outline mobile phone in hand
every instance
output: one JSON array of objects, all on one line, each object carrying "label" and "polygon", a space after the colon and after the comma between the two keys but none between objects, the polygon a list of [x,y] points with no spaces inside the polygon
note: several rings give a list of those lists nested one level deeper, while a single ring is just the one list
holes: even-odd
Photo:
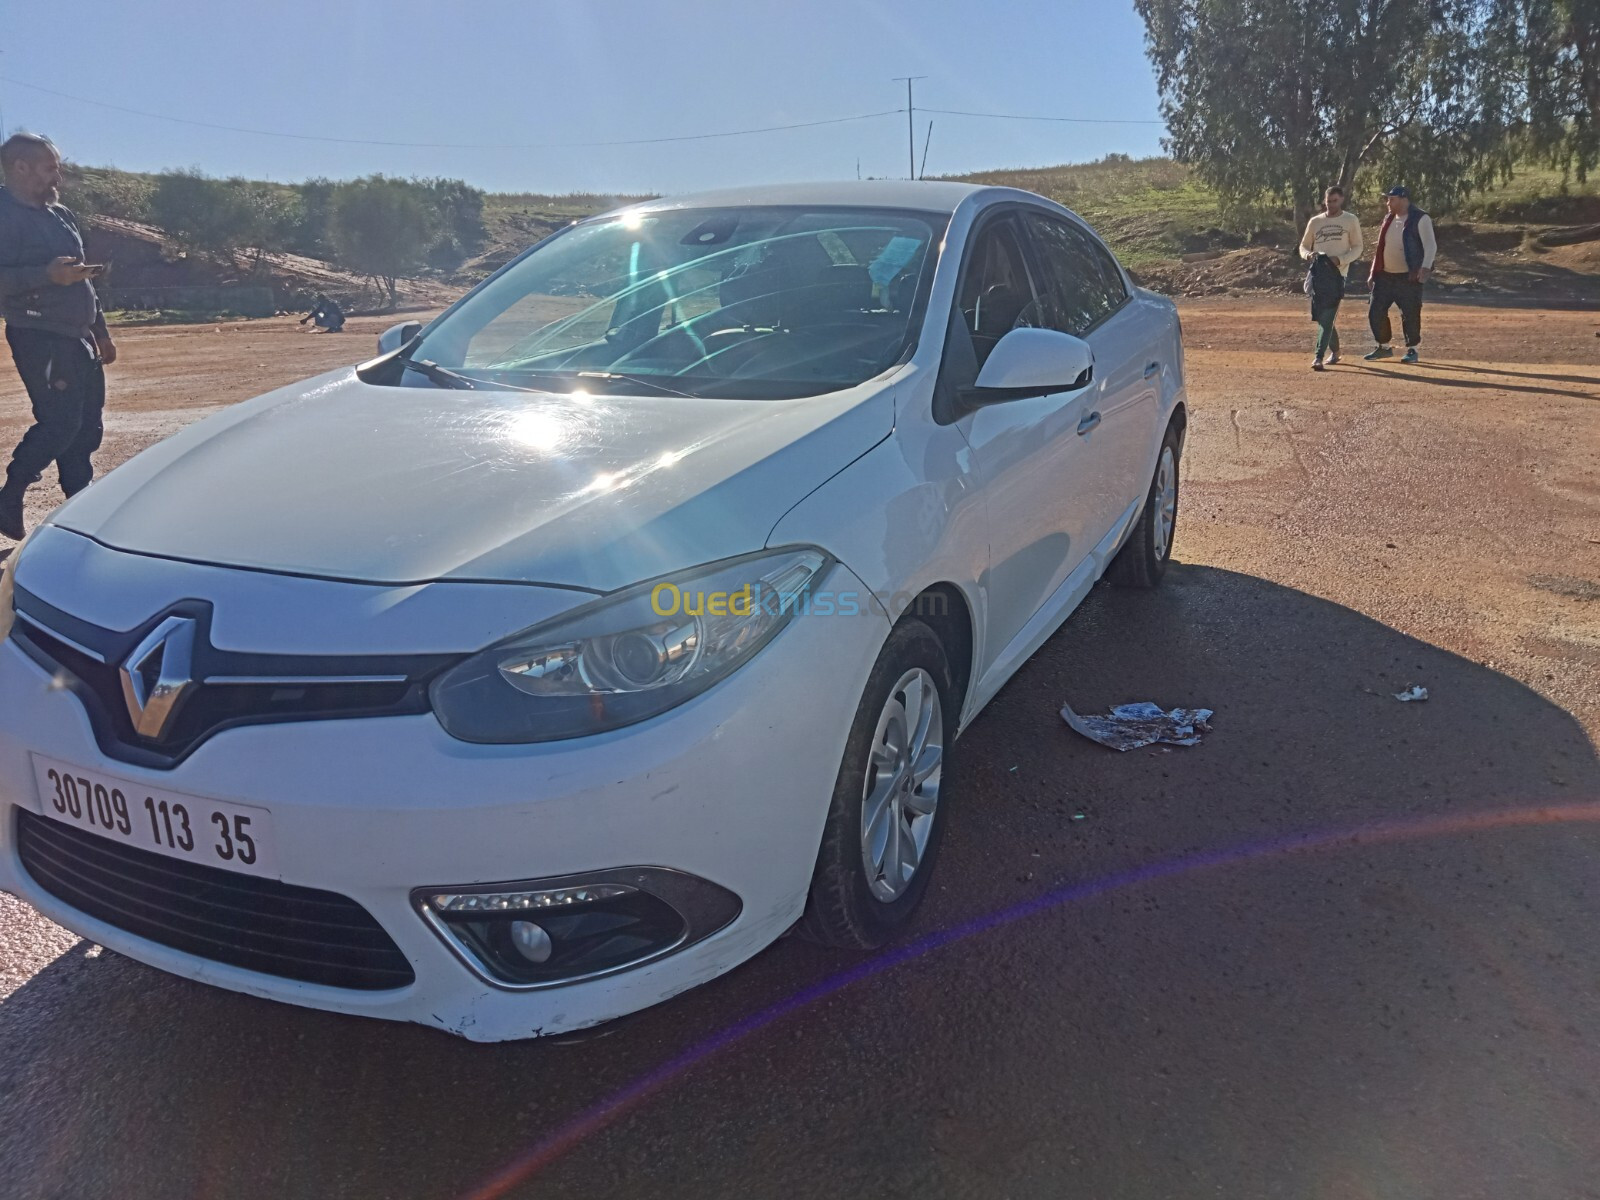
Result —
[{"label": "mobile phone in hand", "polygon": [[101,276],[108,270],[109,264],[85,264],[88,270],[90,278],[97,278]]}]

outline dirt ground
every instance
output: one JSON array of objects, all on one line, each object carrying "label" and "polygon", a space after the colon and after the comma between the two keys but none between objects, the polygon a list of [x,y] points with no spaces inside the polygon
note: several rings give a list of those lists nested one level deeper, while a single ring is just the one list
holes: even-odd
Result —
[{"label": "dirt ground", "polygon": [[1345,305],[1345,362],[1319,375],[1309,371],[1311,329],[1300,301],[1197,300],[1182,306],[1193,412],[1180,557],[1250,573],[1341,603],[1415,637],[1516,677],[1582,719],[1592,738],[1600,734],[1600,326],[1594,313],[1512,310],[1439,304],[1425,310],[1423,362],[1414,367],[1360,361],[1371,345],[1362,308]]},{"label": "dirt ground", "polygon": [[[1432,303],[1424,313],[1423,365],[1365,364],[1360,306],[1343,316],[1347,361],[1320,375],[1309,371],[1311,326],[1299,300],[1216,298],[1182,304],[1192,413],[1174,569],[1147,594],[1102,587],[996,698],[954,749],[945,785],[957,803],[928,901],[903,947],[872,961],[786,939],[728,976],[573,1044],[468,1045],[426,1030],[290,1008],[201,986],[98,951],[0,895],[0,1194],[84,1197],[665,1196],[1247,1197],[1454,1200],[1593,1196],[1600,1173],[1600,948],[1595,867],[1600,855],[1600,316]],[[384,321],[359,319],[340,337],[304,334],[290,321],[123,332],[103,465],[218,407],[369,353]],[[1056,711],[1141,700],[1216,708],[1213,730],[1199,747],[1114,754],[1067,733]],[[0,443],[21,433],[20,389],[0,370]],[[1431,689],[1422,705],[1392,698],[1411,683]],[[34,519],[56,497],[38,487]]]}]

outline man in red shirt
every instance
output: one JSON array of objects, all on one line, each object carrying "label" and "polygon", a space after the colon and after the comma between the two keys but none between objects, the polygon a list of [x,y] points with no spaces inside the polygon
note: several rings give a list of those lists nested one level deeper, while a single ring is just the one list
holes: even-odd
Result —
[{"label": "man in red shirt", "polygon": [[1390,307],[1399,304],[1407,350],[1401,361],[1408,364],[1418,362],[1418,346],[1421,339],[1421,313],[1424,284],[1432,272],[1437,248],[1431,216],[1412,204],[1407,187],[1397,186],[1386,192],[1388,213],[1380,230],[1369,280],[1372,289],[1368,318],[1377,346],[1364,357],[1369,361],[1393,357]]}]

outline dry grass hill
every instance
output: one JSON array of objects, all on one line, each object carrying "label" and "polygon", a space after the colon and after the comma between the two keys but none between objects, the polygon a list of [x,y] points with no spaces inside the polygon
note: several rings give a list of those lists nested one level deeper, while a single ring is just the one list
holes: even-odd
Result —
[{"label": "dry grass hill", "polygon": [[[1164,158],[1136,160],[1113,155],[1097,163],[980,172],[957,178],[1035,190],[1074,209],[1100,231],[1144,285],[1172,294],[1192,296],[1296,290],[1301,278],[1289,212],[1267,207],[1229,214],[1185,166]],[[1546,169],[1528,168],[1507,184],[1474,197],[1456,212],[1437,216],[1441,249],[1437,284],[1446,291],[1556,304],[1600,302],[1600,195],[1592,184],[1575,184]],[[237,253],[228,261],[179,253],[153,225],[96,215],[86,221],[91,254],[115,263],[109,288],[130,321],[208,319],[225,310],[257,314],[248,305],[291,309],[319,290],[342,297],[359,309],[376,306],[365,280],[318,259],[288,254]],[[403,307],[437,307],[560,226],[638,197],[489,193],[483,209],[484,243],[460,266],[403,281]],[[85,169],[103,188],[136,185],[140,177],[103,169]],[[1375,228],[1381,211],[1375,198],[1358,198],[1355,208],[1365,225]],[[271,288],[271,300],[247,297],[247,288]]]}]

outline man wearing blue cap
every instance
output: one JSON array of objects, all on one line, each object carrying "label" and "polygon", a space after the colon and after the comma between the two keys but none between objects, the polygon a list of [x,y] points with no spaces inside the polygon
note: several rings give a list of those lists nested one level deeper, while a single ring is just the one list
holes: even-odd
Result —
[{"label": "man wearing blue cap", "polygon": [[1369,361],[1393,357],[1392,332],[1389,310],[1395,303],[1400,306],[1403,332],[1407,347],[1402,363],[1417,363],[1421,331],[1422,286],[1431,274],[1437,247],[1431,216],[1411,203],[1407,187],[1397,186],[1385,193],[1388,213],[1381,226],[1369,278],[1371,289],[1369,320],[1377,348],[1363,357]]}]

